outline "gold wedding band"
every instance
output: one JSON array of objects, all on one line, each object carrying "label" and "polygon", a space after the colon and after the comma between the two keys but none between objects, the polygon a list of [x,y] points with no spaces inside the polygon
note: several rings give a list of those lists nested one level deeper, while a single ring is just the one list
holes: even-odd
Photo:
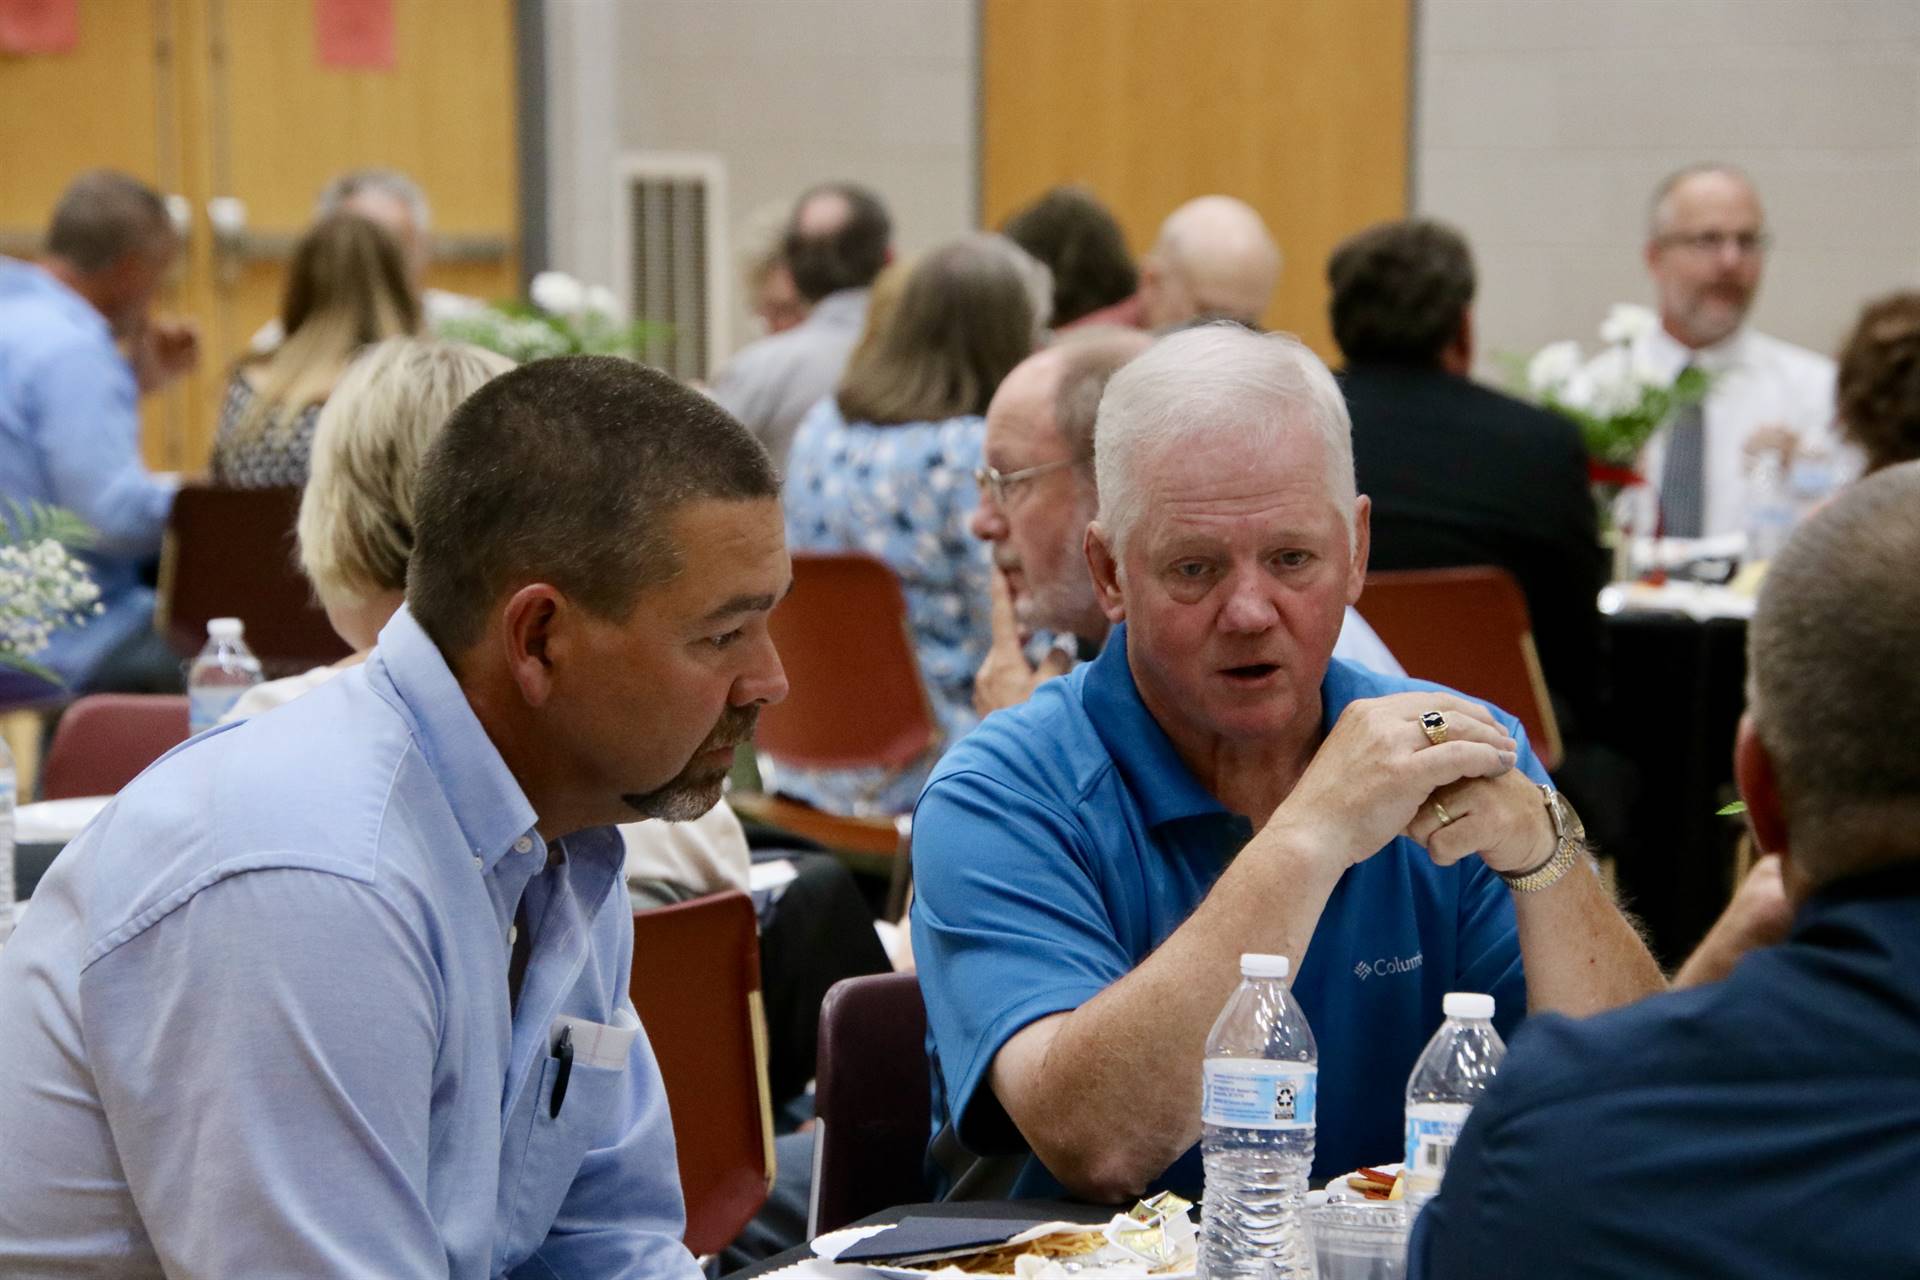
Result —
[{"label": "gold wedding band", "polygon": [[1420,715],[1420,725],[1431,745],[1439,746],[1448,739],[1448,726],[1444,715],[1437,711],[1427,711]]},{"label": "gold wedding band", "polygon": [[1434,811],[1439,820],[1440,827],[1444,827],[1451,824],[1455,819],[1445,810],[1443,805],[1437,798],[1430,802]]}]

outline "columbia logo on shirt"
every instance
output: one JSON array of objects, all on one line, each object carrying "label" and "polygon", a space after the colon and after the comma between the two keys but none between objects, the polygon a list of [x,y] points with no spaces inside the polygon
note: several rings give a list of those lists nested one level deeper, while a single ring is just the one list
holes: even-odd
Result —
[{"label": "columbia logo on shirt", "polygon": [[1409,957],[1382,957],[1370,962],[1364,960],[1357,963],[1352,970],[1357,980],[1364,982],[1371,977],[1385,977],[1413,973],[1423,966],[1423,953],[1416,953]]}]

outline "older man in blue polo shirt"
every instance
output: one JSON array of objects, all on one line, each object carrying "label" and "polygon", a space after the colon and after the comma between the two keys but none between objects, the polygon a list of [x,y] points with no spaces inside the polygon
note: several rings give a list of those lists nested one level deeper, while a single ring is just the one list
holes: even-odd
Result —
[{"label": "older man in blue polo shirt", "polygon": [[1321,1051],[1317,1176],[1398,1155],[1404,1082],[1451,989],[1492,992],[1508,1030],[1529,1007],[1588,1013],[1661,989],[1661,973],[1594,873],[1578,829],[1511,717],[1427,683],[1376,675],[1330,657],[1343,615],[1364,584],[1368,502],[1355,494],[1345,403],[1325,366],[1297,341],[1216,324],[1169,337],[1119,371],[1102,399],[1095,443],[1100,517],[1087,532],[1088,563],[1114,634],[1099,657],[987,721],[942,760],[916,808],[914,942],[927,1004],[935,1084],[935,1156],[1014,1157],[1013,1194],[1125,1199],[1151,1187],[1199,1188],[1200,1074],[1207,1031],[1236,982],[1240,952],[1286,953]]},{"label": "older man in blue polo shirt", "polygon": [[366,663],[277,711],[196,737],[145,772],[54,863],[0,962],[0,1274],[92,1277],[253,1276],[695,1280],[661,1076],[630,1001],[632,926],[616,823],[642,816],[688,819],[709,809],[760,705],[785,695],[766,616],[791,583],[774,469],[764,449],[718,407],[660,374],[608,356],[538,361],[482,387],[449,421],[420,470],[407,597]]}]

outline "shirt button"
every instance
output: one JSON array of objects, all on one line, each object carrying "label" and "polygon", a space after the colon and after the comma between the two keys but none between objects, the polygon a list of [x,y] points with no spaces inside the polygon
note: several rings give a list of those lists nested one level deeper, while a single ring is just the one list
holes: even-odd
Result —
[{"label": "shirt button", "polygon": [[474,863],[477,868],[482,868],[484,865],[484,859],[480,856],[474,856]]},{"label": "shirt button", "polygon": [[510,944],[517,943],[517,925],[510,925],[508,933],[508,940]]},{"label": "shirt button", "polygon": [[530,852],[533,846],[533,843],[530,837],[523,836],[515,842],[514,848],[516,852],[523,853]]}]

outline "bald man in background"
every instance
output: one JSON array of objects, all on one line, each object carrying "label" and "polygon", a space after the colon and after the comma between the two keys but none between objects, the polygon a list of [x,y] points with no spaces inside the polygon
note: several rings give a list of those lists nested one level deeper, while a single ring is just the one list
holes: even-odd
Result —
[{"label": "bald man in background", "polygon": [[1164,330],[1208,319],[1229,319],[1257,329],[1278,284],[1282,254],[1259,214],[1245,202],[1226,195],[1205,195],[1186,202],[1165,219],[1153,248],[1141,263],[1139,293],[1143,328]]}]

